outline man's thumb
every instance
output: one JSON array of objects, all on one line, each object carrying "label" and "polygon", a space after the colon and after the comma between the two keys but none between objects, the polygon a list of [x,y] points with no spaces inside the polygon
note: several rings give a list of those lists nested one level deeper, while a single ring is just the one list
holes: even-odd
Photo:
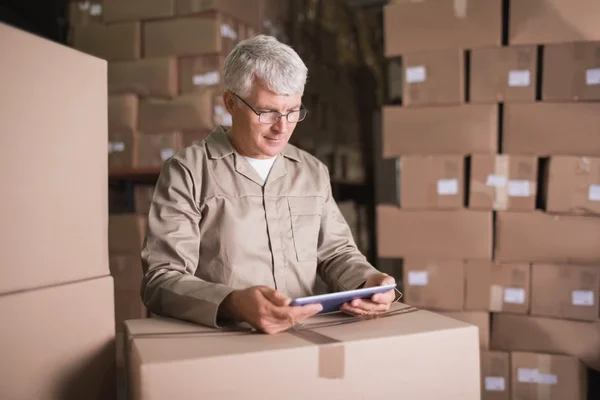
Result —
[{"label": "man's thumb", "polygon": [[279,291],[269,288],[268,289],[262,290],[263,295],[272,303],[277,306],[288,306],[291,301],[292,300]]}]

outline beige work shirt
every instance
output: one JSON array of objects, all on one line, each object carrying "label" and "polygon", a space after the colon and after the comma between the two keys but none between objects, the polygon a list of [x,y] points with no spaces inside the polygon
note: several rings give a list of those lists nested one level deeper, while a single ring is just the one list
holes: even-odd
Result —
[{"label": "beige work shirt", "polygon": [[144,275],[141,290],[142,301],[153,313],[217,327],[218,306],[232,291],[258,285],[265,285],[279,290],[291,298],[312,295],[317,275],[334,291],[355,289],[363,283],[369,275],[378,272],[357,249],[349,228],[333,198],[327,168],[313,156],[289,144],[276,159],[265,184],[248,161],[233,149],[224,128],[219,127],[204,140],[184,149],[165,162],[157,183],[149,214],[147,237],[142,252]]}]

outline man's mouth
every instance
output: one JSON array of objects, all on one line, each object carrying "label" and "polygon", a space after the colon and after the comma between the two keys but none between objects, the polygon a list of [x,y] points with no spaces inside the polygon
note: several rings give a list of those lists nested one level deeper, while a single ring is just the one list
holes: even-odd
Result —
[{"label": "man's mouth", "polygon": [[273,143],[278,143],[282,141],[282,138],[280,137],[271,137],[265,136],[265,139],[270,142]]}]

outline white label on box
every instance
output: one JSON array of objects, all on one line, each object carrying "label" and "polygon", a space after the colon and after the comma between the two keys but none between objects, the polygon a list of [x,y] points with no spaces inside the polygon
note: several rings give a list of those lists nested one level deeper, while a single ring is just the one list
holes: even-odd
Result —
[{"label": "white label on box", "polygon": [[227,113],[222,117],[222,124],[225,126],[232,126],[232,118],[231,114]]},{"label": "white label on box", "polygon": [[510,87],[526,87],[530,86],[530,71],[526,70],[509,70],[508,85]]},{"label": "white label on box", "polygon": [[442,179],[437,181],[437,191],[439,195],[454,195],[458,194],[458,180],[456,179]]},{"label": "white label on box", "polygon": [[84,1],[86,2],[82,2],[78,3],[78,7],[80,11],[87,11],[90,7],[90,5],[89,1]]},{"label": "white label on box", "polygon": [[110,154],[114,152],[123,152],[125,149],[125,144],[122,142],[108,142],[108,153]]},{"label": "white label on box", "polygon": [[500,392],[505,391],[505,377],[486,376],[484,379],[485,390],[488,391],[496,391]]},{"label": "white label on box", "polygon": [[411,286],[426,286],[428,283],[428,271],[409,271],[408,274],[408,284]]},{"label": "white label on box", "polygon": [[518,368],[518,382],[528,383],[551,384],[557,384],[558,382],[557,376],[553,374],[549,374],[539,373],[538,369],[522,368]]},{"label": "white label on box", "polygon": [[233,28],[227,24],[222,24],[221,27],[221,36],[225,38],[228,38],[235,41],[237,40],[238,36],[237,34]]},{"label": "white label on box", "polygon": [[192,77],[194,85],[208,85],[206,86],[214,85],[218,84],[220,81],[220,76],[219,72],[215,71],[214,72],[210,72],[202,74],[197,74]]},{"label": "white label on box", "polygon": [[216,105],[214,108],[215,115],[216,114],[220,116],[222,116],[224,115],[226,111],[224,107],[220,105]]},{"label": "white label on box", "polygon": [[506,177],[498,175],[488,175],[486,183],[487,186],[496,187],[502,187],[506,186],[507,181]]},{"label": "white label on box", "polygon": [[600,68],[594,68],[592,69],[587,69],[586,72],[586,84],[589,85],[600,85]]},{"label": "white label on box", "polygon": [[166,160],[174,155],[174,150],[171,148],[167,148],[165,149],[161,149],[160,155],[161,153],[161,158],[163,161],[167,161]]},{"label": "white label on box", "polygon": [[417,83],[426,81],[426,70],[425,66],[417,66],[415,67],[407,67],[406,70],[405,75],[407,83]]},{"label": "white label on box", "polygon": [[553,385],[557,384],[558,378],[557,380],[557,375],[551,374],[542,374],[538,372],[538,383],[543,384],[553,384]]},{"label": "white label on box", "polygon": [[99,4],[96,3],[91,5],[89,12],[91,16],[98,16],[102,15],[103,6],[100,4]]},{"label": "white label on box", "polygon": [[598,184],[591,184],[589,190],[589,195],[588,197],[590,201],[600,201],[600,185]]},{"label": "white label on box", "polygon": [[524,304],[525,302],[525,290],[522,288],[513,288],[509,287],[504,289],[504,302],[506,303],[517,304]]},{"label": "white label on box", "polygon": [[594,306],[594,292],[589,290],[572,290],[572,304],[576,306]]},{"label": "white label on box", "polygon": [[527,197],[531,196],[530,186],[530,182],[526,180],[510,180],[508,183],[508,195],[512,197]]}]

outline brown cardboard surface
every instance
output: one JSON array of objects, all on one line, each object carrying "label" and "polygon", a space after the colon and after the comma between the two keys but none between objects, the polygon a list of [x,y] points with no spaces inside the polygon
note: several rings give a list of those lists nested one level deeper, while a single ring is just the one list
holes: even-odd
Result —
[{"label": "brown cardboard surface", "polygon": [[[399,313],[395,316],[362,320],[338,314],[314,317],[295,330],[277,335],[252,334],[246,331],[220,332],[199,326],[160,318],[126,322],[129,339],[127,357],[130,367],[131,399],[195,398],[207,395],[212,398],[258,397],[269,398],[304,399],[318,393],[327,393],[329,398],[338,399],[361,396],[392,396],[401,387],[407,398],[418,400],[445,397],[468,399],[479,399],[479,355],[476,327],[422,310],[403,312],[407,305],[396,304],[391,308]],[[211,370],[211,378],[199,385],[195,377],[201,376]],[[371,373],[374,363],[382,368],[376,375]],[[397,363],[400,357],[415,360],[410,363]],[[370,385],[365,385],[361,377],[371,375]],[[436,376],[438,384],[430,385],[431,376]],[[230,384],[233,377],[236,385]]]},{"label": "brown cardboard surface", "polygon": [[390,158],[407,154],[469,154],[473,153],[494,154],[498,149],[498,107],[494,105],[461,105],[459,106],[424,107],[413,107],[387,106],[383,107],[382,122],[383,158]]},{"label": "brown cardboard surface", "polygon": [[497,216],[495,258],[500,261],[519,261],[523,260],[534,261],[569,262],[578,263],[596,263],[600,261],[600,217],[568,216],[558,216],[536,211],[531,213],[498,212]]},{"label": "brown cardboard surface", "polygon": [[[13,294],[0,296],[0,312],[3,317],[2,332],[3,338],[0,342],[2,381],[0,391],[2,399],[74,399],[113,400],[116,393],[115,352],[114,341],[115,335],[113,301],[113,282],[111,276]],[[45,264],[46,268],[58,271],[57,265]],[[79,269],[87,264],[78,264]]]},{"label": "brown cardboard surface", "polygon": [[109,250],[111,254],[131,254],[141,251],[142,245],[146,231],[147,223],[147,218],[143,216],[131,214],[120,214],[109,216],[109,233],[108,237],[109,243]]},{"label": "brown cardboard surface", "polygon": [[183,147],[187,147],[197,142],[205,139],[210,133],[210,131],[205,131],[201,132],[185,132],[182,136],[182,145]]},{"label": "brown cardboard surface", "polygon": [[404,72],[403,81],[403,104],[407,106],[440,105],[462,104],[465,100],[465,55],[463,50],[446,50],[442,51],[405,54],[402,59]]},{"label": "brown cardboard surface", "polygon": [[497,312],[525,314],[529,313],[531,292],[530,288],[531,276],[531,269],[528,263],[501,264],[483,260],[468,260],[465,265],[465,310],[481,310]]},{"label": "brown cardboard surface", "polygon": [[481,365],[481,386],[482,390],[481,395],[481,400],[510,400],[510,384],[511,380],[510,369],[510,356],[508,352],[488,351],[481,351],[480,355]]},{"label": "brown cardboard surface", "polygon": [[145,134],[154,133],[161,133],[173,131],[189,131],[208,130],[214,128],[213,117],[214,92],[208,90],[201,92],[182,95],[171,100],[153,98],[143,99],[140,102],[140,116],[139,123],[140,131]]},{"label": "brown cardboard surface", "polygon": [[132,21],[157,19],[158,18],[167,18],[175,15],[175,0],[104,0],[104,22],[108,23]]},{"label": "brown cardboard surface", "polygon": [[567,43],[546,45],[543,52],[544,64],[542,86],[542,100],[548,101],[591,100],[600,100],[600,42],[577,42],[575,43]]},{"label": "brown cardboard surface", "polygon": [[[0,86],[4,95],[0,112],[0,130],[2,135],[0,176],[4,185],[0,210],[3,232],[0,244],[3,277],[0,281],[0,294],[42,287],[108,275],[107,234],[108,187],[106,144],[107,132],[106,62],[31,34],[0,24],[0,71]],[[68,190],[65,183],[75,184],[78,190]]]},{"label": "brown cardboard surface", "polygon": [[493,314],[492,348],[499,350],[512,351],[529,351],[571,355],[580,359],[591,368],[600,371],[600,323],[563,320],[551,318],[535,317],[505,314]]},{"label": "brown cardboard surface", "polygon": [[556,155],[577,155],[600,156],[600,137],[596,128],[600,123],[600,103],[548,103],[538,102],[529,104],[506,104],[504,110],[504,127],[502,148],[504,153],[513,154]]},{"label": "brown cardboard surface", "polygon": [[102,23],[103,19],[103,6],[104,0],[93,0],[91,1],[73,1],[69,3],[68,17],[69,23],[73,26],[77,26]]},{"label": "brown cardboard surface", "polygon": [[149,58],[136,61],[110,62],[108,65],[108,87],[109,93],[119,94],[126,93],[134,93],[141,97],[162,97],[171,98],[176,96],[179,90],[178,85],[178,79],[177,60],[169,57]]},{"label": "brown cardboard surface", "polygon": [[550,158],[547,180],[546,210],[550,212],[576,214],[600,214],[600,158],[559,156],[554,156]]},{"label": "brown cardboard surface", "polygon": [[437,313],[461,321],[477,326],[479,335],[479,345],[481,349],[489,349],[490,339],[490,315],[488,312],[474,311],[445,311]]},{"label": "brown cardboard surface", "polygon": [[[259,28],[259,0],[177,0],[177,11],[180,16],[200,13],[204,13],[210,11],[216,11],[237,19],[256,28]],[[284,1],[279,2],[284,4]]]},{"label": "brown cardboard surface", "polygon": [[400,189],[400,207],[407,210],[412,209],[459,209],[463,207],[465,186],[464,177],[464,157],[457,155],[438,155],[428,156],[410,155],[400,157],[400,167],[397,178]]},{"label": "brown cardboard surface", "polygon": [[384,8],[384,49],[386,57],[419,51],[445,50],[451,48],[472,48],[486,46],[500,45],[502,37],[502,2],[498,0],[487,0],[470,2],[451,0],[427,0],[429,1],[411,2],[394,5],[389,5]]},{"label": "brown cardboard surface", "polygon": [[179,59],[179,85],[181,93],[189,93],[198,91],[202,91],[207,88],[214,89],[216,93],[224,89],[222,76],[224,61],[224,57],[219,55],[205,55],[207,56],[189,57],[184,57]]},{"label": "brown cardboard surface", "polygon": [[409,257],[423,257],[437,259],[461,259],[474,258],[491,259],[492,247],[492,217],[491,212],[459,210],[439,211],[405,211],[393,206],[381,205],[377,207],[377,224],[378,252],[380,257],[398,258]]},{"label": "brown cardboard surface", "polygon": [[110,268],[114,281],[115,322],[115,327],[117,332],[122,332],[123,328],[123,322],[130,319],[139,319],[147,317],[148,312],[142,302],[140,291],[143,273],[139,251],[137,253],[125,254],[110,254]]},{"label": "brown cardboard surface", "polygon": [[537,74],[537,46],[515,46],[513,47],[492,47],[473,49],[471,53],[470,64],[470,102],[475,103],[516,102],[535,102]]},{"label": "brown cardboard surface", "polygon": [[135,212],[138,214],[147,216],[149,212],[154,192],[154,185],[136,185],[134,188],[134,204]]},{"label": "brown cardboard surface", "polygon": [[542,263],[534,263],[532,269],[532,278],[531,315],[579,320],[597,321],[600,317],[599,297],[600,293],[600,264],[591,266],[567,265],[562,265]]},{"label": "brown cardboard surface", "polygon": [[463,309],[464,301],[464,262],[459,260],[438,261],[422,260],[411,258],[404,259],[403,272],[403,302],[410,305],[417,307],[436,310],[454,310],[459,311]]},{"label": "brown cardboard surface", "polygon": [[102,24],[93,24],[85,26],[76,26],[74,32],[74,47],[84,52],[109,61],[137,60],[141,58],[141,30],[139,22],[129,22],[127,23],[117,23],[108,25]]},{"label": "brown cardboard surface", "polygon": [[166,160],[182,149],[182,136],[180,132],[171,132],[169,133],[146,134],[136,135],[134,139],[134,164],[136,168],[160,168]]},{"label": "brown cardboard surface", "polygon": [[600,12],[600,4],[595,0],[526,0],[511,3],[509,18],[509,44],[518,44],[558,43],[574,41],[600,40],[600,28],[597,23],[597,16]]},{"label": "brown cardboard surface", "polygon": [[134,167],[134,135],[132,132],[122,131],[115,131],[110,132],[108,144],[108,164],[109,170],[129,169]]},{"label": "brown cardboard surface", "polygon": [[118,95],[109,95],[108,100],[108,127],[110,134],[113,132],[128,132],[132,133],[136,131],[138,127],[139,103],[138,98],[132,94],[120,94]]},{"label": "brown cardboard surface", "polygon": [[576,358],[571,356],[520,352],[511,352],[511,395],[513,399],[536,399],[559,400],[565,399],[586,400],[587,384],[587,373],[580,361]]},{"label": "brown cardboard surface", "polygon": [[471,158],[471,163],[469,192],[469,208],[474,209],[505,211],[534,211],[537,192],[537,183],[538,167],[537,158],[530,156],[500,155],[489,155],[473,154]]}]

